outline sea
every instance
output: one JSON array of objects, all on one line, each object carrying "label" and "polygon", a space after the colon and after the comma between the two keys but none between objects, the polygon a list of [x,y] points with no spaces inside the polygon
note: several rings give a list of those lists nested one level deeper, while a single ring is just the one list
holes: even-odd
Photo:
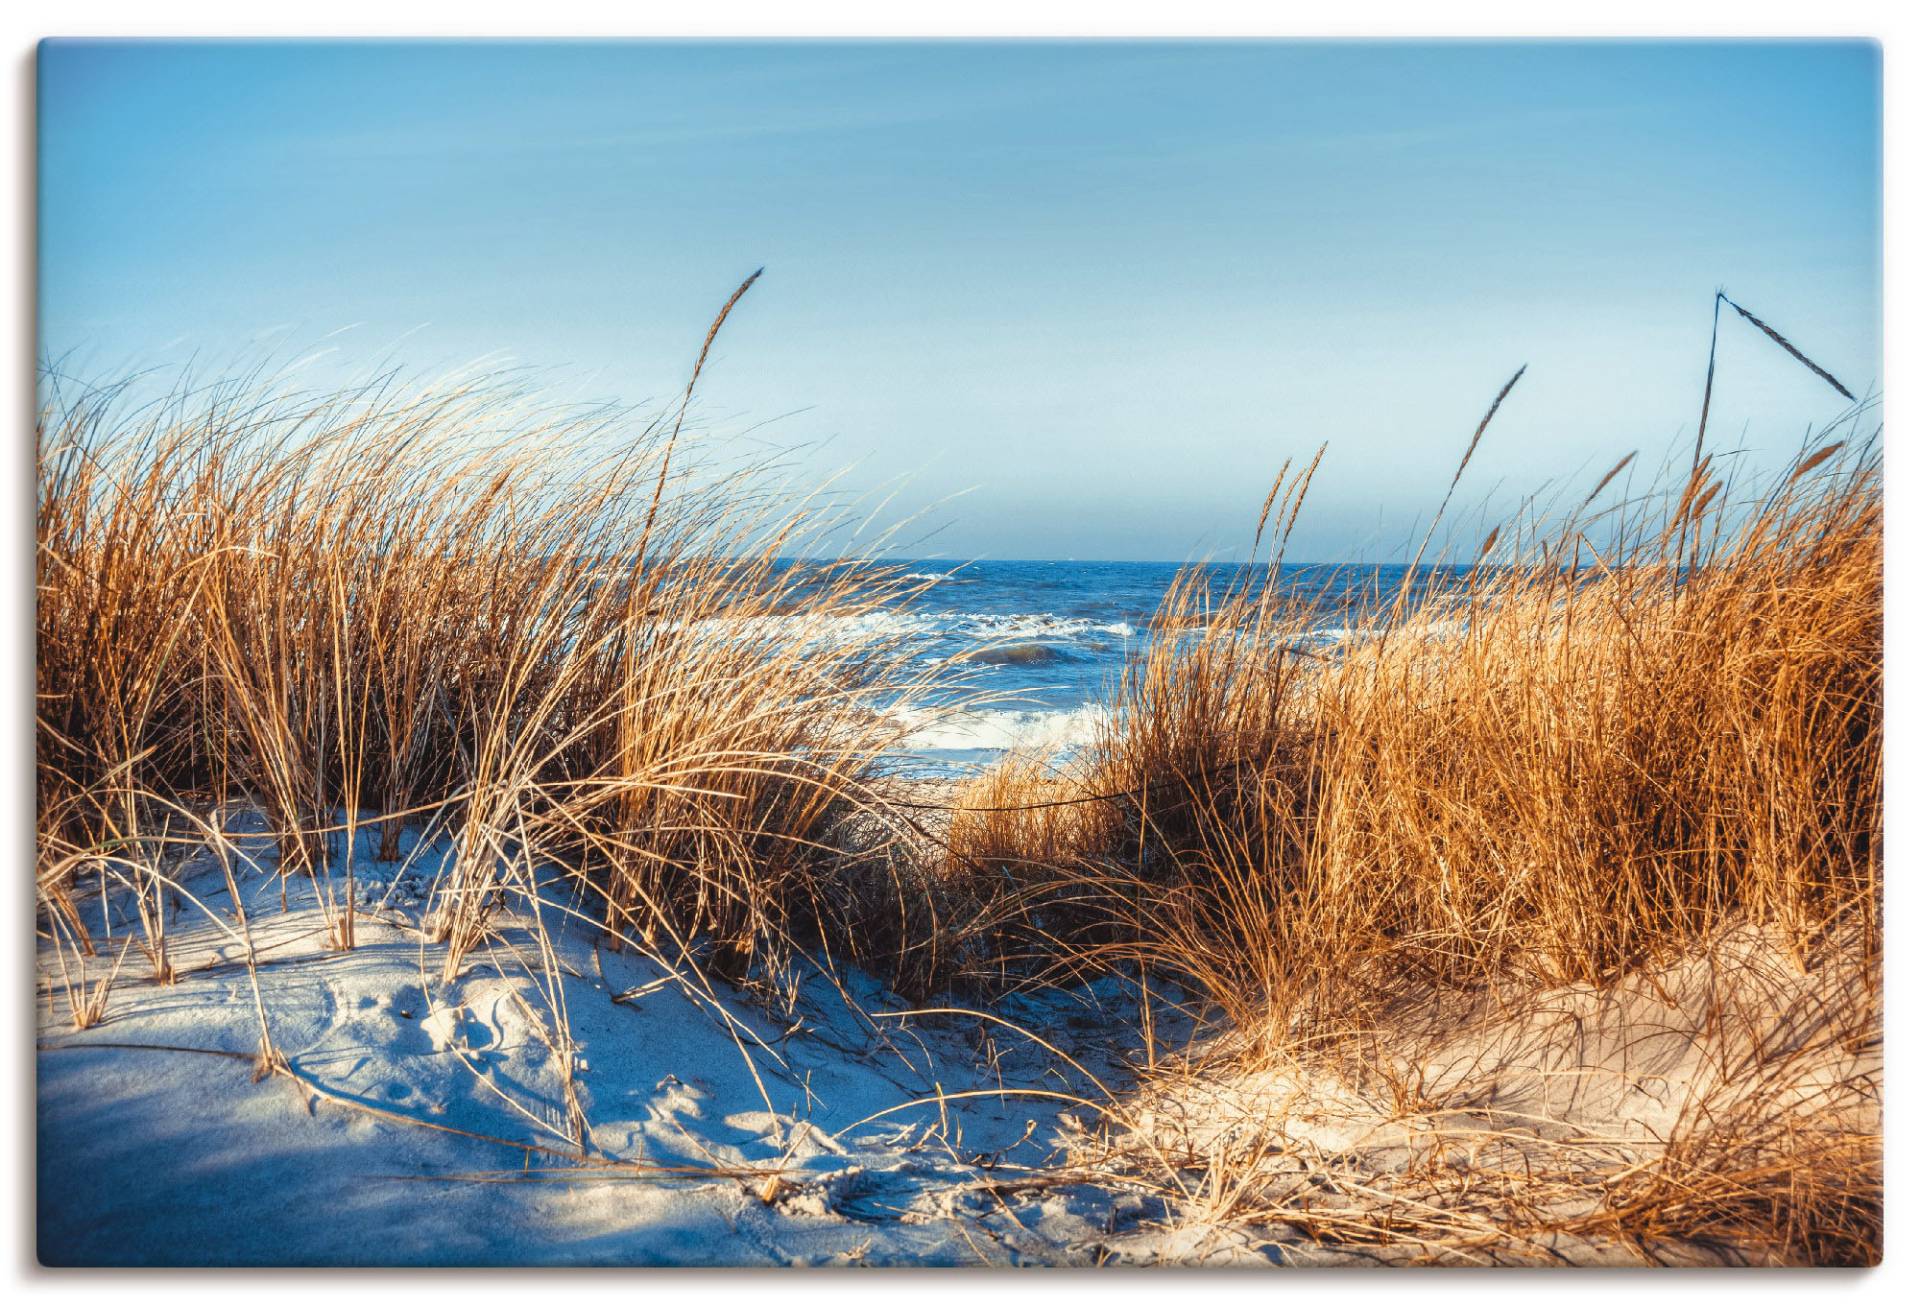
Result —
[{"label": "sea", "polygon": [[[1177,563],[1051,560],[954,562],[925,560],[897,564],[928,585],[893,616],[930,663],[966,653],[969,666],[968,694],[988,693],[991,699],[957,710],[947,703],[904,713],[911,729],[901,746],[900,769],[930,775],[958,775],[977,770],[1013,748],[1064,765],[1097,734],[1129,661],[1142,655],[1153,629],[1153,617],[1185,566]],[[1360,624],[1377,620],[1385,603],[1408,578],[1405,565],[1335,565],[1283,563],[1278,580],[1310,605],[1306,639],[1335,645]],[[1202,567],[1209,591],[1218,596],[1249,576],[1246,565],[1215,564]],[[1460,573],[1458,566],[1422,566],[1412,580],[1415,592]]]}]

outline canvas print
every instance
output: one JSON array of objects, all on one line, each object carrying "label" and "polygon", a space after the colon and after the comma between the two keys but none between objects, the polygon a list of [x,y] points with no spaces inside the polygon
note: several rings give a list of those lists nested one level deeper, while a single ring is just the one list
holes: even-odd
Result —
[{"label": "canvas print", "polygon": [[1882,1257],[1883,490],[1881,437],[1881,51],[1872,41],[222,41],[73,39],[37,50],[36,1238],[44,1266],[1262,1267],[1873,1265]]}]

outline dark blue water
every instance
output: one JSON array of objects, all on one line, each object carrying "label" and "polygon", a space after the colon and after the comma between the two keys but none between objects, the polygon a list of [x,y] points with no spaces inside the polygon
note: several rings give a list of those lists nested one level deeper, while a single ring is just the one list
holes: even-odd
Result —
[{"label": "dark blue water", "polygon": [[[993,760],[1011,746],[1062,758],[1092,737],[1128,660],[1142,653],[1154,628],[1154,616],[1183,567],[1172,563],[1043,561],[929,562],[904,563],[918,577],[940,577],[893,619],[935,660],[966,652],[975,669],[971,688],[1000,698],[957,714],[908,716],[920,725],[905,744],[919,768],[933,771],[966,769]],[[1312,636],[1335,642],[1353,628],[1379,620],[1383,594],[1389,601],[1407,575],[1405,566],[1286,565],[1279,580],[1307,605]],[[1210,592],[1221,595],[1248,575],[1243,566],[1215,565],[1205,571]],[[1458,573],[1453,567],[1422,567],[1415,588]]]}]

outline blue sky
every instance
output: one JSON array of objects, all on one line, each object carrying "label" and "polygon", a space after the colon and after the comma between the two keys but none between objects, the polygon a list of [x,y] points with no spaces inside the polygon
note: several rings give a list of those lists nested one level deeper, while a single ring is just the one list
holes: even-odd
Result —
[{"label": "blue sky", "polygon": [[[1592,479],[1630,448],[1656,461],[1695,420],[1714,289],[1723,286],[1857,390],[1878,388],[1880,373],[1880,51],[1873,44],[280,44],[49,43],[39,65],[42,349],[83,373],[334,349],[323,366],[444,368],[487,355],[538,369],[558,393],[644,401],[678,389],[714,309],[747,271],[768,268],[717,346],[698,408],[706,427],[787,448],[810,476],[837,469],[938,533],[916,551],[964,556],[1171,559],[1233,555],[1281,459],[1332,444],[1292,552],[1299,560],[1392,559],[1438,501],[1474,423],[1514,367],[1531,366],[1485,441],[1460,500],[1504,510],[1551,478]],[[1744,326],[1724,331],[1712,443],[1777,458],[1837,412],[1836,396]]]}]

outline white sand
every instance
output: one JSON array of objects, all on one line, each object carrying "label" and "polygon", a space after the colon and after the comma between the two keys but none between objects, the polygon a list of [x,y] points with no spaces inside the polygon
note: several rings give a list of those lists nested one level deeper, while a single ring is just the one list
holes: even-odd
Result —
[{"label": "white sand", "polygon": [[[1329,1225],[1394,1223],[1397,1234],[1371,1253],[1382,1261],[1615,1264],[1776,1262],[1770,1248],[1708,1230],[1683,1241],[1625,1244],[1601,1223],[1570,1233],[1558,1227],[1602,1211],[1609,1191],[1667,1157],[1671,1145],[1718,1123],[1726,1133],[1686,1162],[1756,1167],[1778,1152],[1773,1128],[1789,1116],[1805,1138],[1880,1137],[1883,1070],[1877,992],[1868,975],[1841,962],[1844,945],[1810,969],[1760,929],[1738,926],[1682,959],[1640,970],[1611,987],[1524,984],[1471,996],[1414,990],[1371,1031],[1322,1056],[1257,1060],[1228,1055],[1159,1075],[1134,1102],[1143,1123],[1134,1147],[1192,1162],[1221,1158],[1238,1198],[1218,1201],[1217,1222],[1241,1225],[1272,1204],[1311,1210]],[[1185,1210],[1190,1234],[1210,1221],[1202,1200]]]},{"label": "white sand", "polygon": [[[823,976],[806,980],[789,1015],[628,952],[606,953],[584,925],[553,926],[593,1162],[577,1165],[543,984],[524,929],[474,955],[454,984],[438,981],[444,953],[417,930],[428,855],[389,893],[396,867],[359,863],[367,909],[352,953],[330,951],[312,887],[296,879],[283,914],[277,876],[243,879],[271,1036],[296,1077],[253,1078],[260,1023],[223,879],[207,856],[177,871],[178,882],[221,918],[184,902],[170,924],[177,983],[157,986],[139,950],[129,954],[100,1025],[74,1032],[51,947],[43,940],[38,1098],[39,1254],[45,1264],[1089,1264],[1111,1253],[1104,1242],[1158,1208],[1122,1192],[1060,1178],[1056,1138],[1065,1099],[964,1094],[1014,1088],[1101,1099],[1101,1088],[1019,1035],[975,1017],[895,1017],[908,1006],[860,974],[845,980],[856,1008]],[[1129,1077],[1114,1047],[1075,1030],[1125,1027],[1085,1002],[1138,999],[1117,989],[1007,1003],[1000,1015],[1050,1029],[1061,1049],[1115,1084]],[[546,1149],[532,1151],[430,1128],[425,1123]],[[123,902],[115,903],[114,937],[134,927]],[[97,934],[105,931],[97,897],[82,904]],[[95,977],[117,947],[101,937]]]}]

